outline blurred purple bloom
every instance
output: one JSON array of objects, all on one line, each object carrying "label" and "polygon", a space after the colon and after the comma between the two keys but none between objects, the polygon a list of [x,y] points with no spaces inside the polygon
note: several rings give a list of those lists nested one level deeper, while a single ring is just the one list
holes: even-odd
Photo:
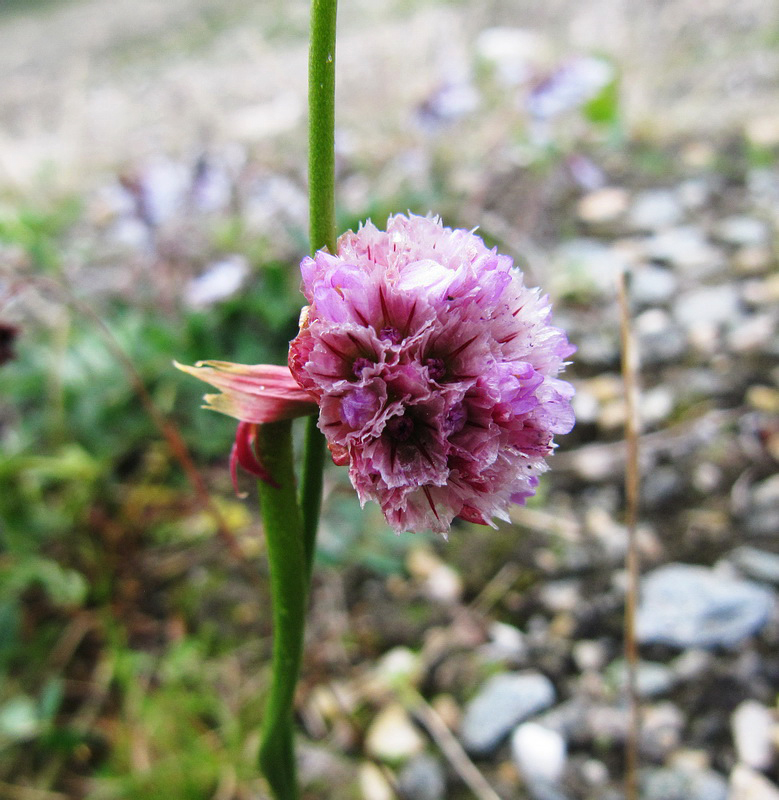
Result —
[{"label": "blurred purple bloom", "polygon": [[590,57],[577,57],[566,62],[537,82],[526,99],[526,107],[529,114],[537,120],[548,120],[566,111],[579,107],[593,98],[614,79],[614,71],[610,64],[602,59]]}]

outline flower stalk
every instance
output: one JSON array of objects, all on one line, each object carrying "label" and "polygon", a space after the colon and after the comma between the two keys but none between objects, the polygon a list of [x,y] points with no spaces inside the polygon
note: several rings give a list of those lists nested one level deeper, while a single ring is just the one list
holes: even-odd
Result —
[{"label": "flower stalk", "polygon": [[298,800],[294,752],[292,708],[303,648],[303,636],[308,588],[307,558],[303,542],[303,527],[295,491],[291,421],[285,420],[258,426],[256,446],[264,465],[276,485],[262,480],[258,481],[270,571],[273,625],[272,683],[263,721],[260,755],[260,766],[269,782],[277,800]]},{"label": "flower stalk", "polygon": [[[322,492],[322,478],[325,459],[324,438],[318,429],[316,415],[307,418],[299,497],[295,492],[291,424],[288,420],[259,425],[256,444],[260,460],[276,485],[260,480],[259,490],[270,568],[274,634],[272,661],[272,682],[263,724],[259,763],[277,800],[295,800],[299,797],[294,756],[293,706],[303,647],[305,614],[313,563]],[[337,0],[312,0],[309,63],[309,195],[311,252],[326,248],[335,253],[334,139],[335,43]]]}]

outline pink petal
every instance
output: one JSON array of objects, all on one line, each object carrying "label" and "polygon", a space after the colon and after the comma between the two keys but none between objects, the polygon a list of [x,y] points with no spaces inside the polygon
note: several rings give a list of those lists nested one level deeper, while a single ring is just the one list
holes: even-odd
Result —
[{"label": "pink petal", "polygon": [[244,422],[259,424],[313,414],[318,410],[314,396],[300,387],[287,366],[265,365],[244,365],[218,361],[198,362],[194,367],[174,363],[177,368],[221,390],[222,394],[204,396],[208,407]]}]

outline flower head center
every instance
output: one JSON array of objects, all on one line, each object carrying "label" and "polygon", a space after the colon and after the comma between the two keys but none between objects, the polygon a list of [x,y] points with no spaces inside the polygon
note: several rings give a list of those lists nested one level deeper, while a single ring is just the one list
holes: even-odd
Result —
[{"label": "flower head center", "polygon": [[386,326],[381,329],[379,335],[380,339],[387,340],[392,344],[398,344],[403,340],[400,332],[395,326]]},{"label": "flower head center", "polygon": [[428,372],[431,380],[437,381],[444,377],[446,373],[446,367],[443,359],[435,357],[424,359],[424,366],[428,367]]},{"label": "flower head center", "polygon": [[413,421],[408,416],[397,416],[390,419],[387,423],[386,427],[389,434],[396,442],[405,442],[411,437],[414,427]]},{"label": "flower head center", "polygon": [[352,369],[354,376],[361,377],[364,370],[374,365],[374,362],[370,359],[366,357],[360,357],[355,359],[353,363]]}]

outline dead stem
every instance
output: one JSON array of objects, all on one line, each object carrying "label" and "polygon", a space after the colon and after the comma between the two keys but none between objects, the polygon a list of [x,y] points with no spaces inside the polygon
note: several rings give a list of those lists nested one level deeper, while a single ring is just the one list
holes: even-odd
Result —
[{"label": "dead stem", "polygon": [[452,767],[478,800],[502,800],[472,761],[440,715],[430,706],[422,696],[410,689],[408,693],[404,693],[403,698],[408,701],[409,709],[418,719],[426,729]]},{"label": "dead stem", "polygon": [[627,579],[624,628],[628,702],[630,715],[626,745],[626,800],[638,800],[638,753],[640,734],[640,713],[637,680],[637,668],[638,656],[635,627],[639,572],[636,532],[638,515],[639,483],[639,432],[640,424],[638,410],[638,358],[630,318],[627,276],[623,272],[619,282],[620,332],[622,355],[622,370],[627,408],[625,432],[625,441],[627,450],[625,480],[626,504],[625,518],[628,540],[626,559]]}]

